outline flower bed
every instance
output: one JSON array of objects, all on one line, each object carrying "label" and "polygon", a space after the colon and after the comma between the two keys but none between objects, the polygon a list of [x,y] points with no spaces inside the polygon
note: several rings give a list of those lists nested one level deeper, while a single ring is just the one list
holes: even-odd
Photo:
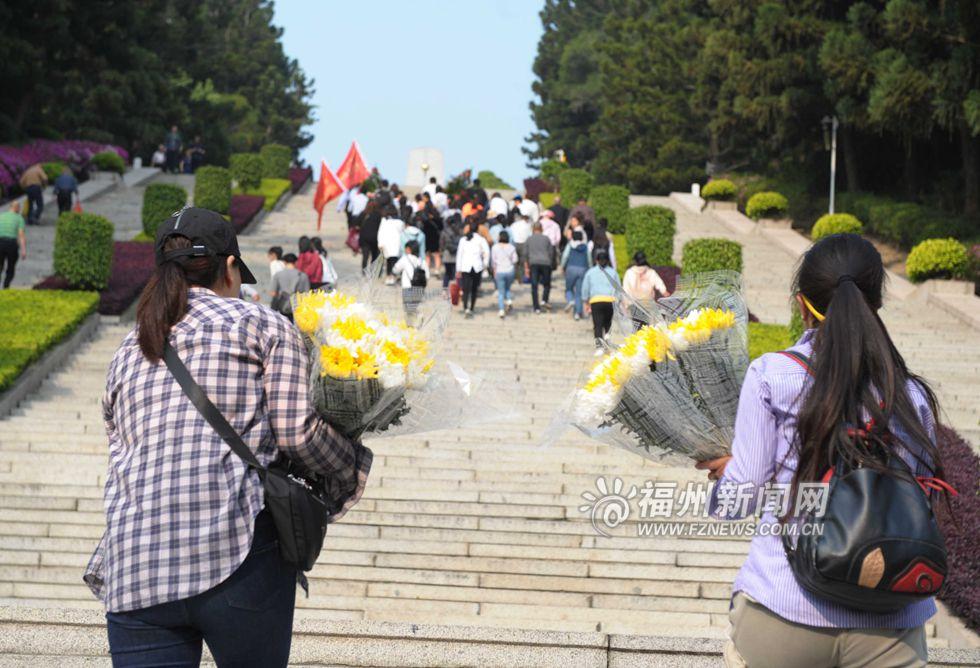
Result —
[{"label": "flower bed", "polygon": [[977,491],[978,481],[980,477],[980,460],[969,444],[950,428],[940,426],[937,430],[938,447],[942,457],[947,482],[959,491],[959,495],[950,499],[953,518],[945,517],[940,513],[940,521],[946,541],[950,570],[941,598],[973,631],[980,631],[980,553],[977,549],[976,537],[980,529],[980,496]]},{"label": "flower bed", "polygon": [[313,171],[311,168],[306,168],[290,167],[288,174],[288,179],[291,184],[291,190],[294,194],[299,192],[308,181],[312,179]]},{"label": "flower bed", "polygon": [[260,185],[256,188],[237,188],[233,189],[233,195],[251,195],[263,197],[265,210],[270,211],[274,208],[276,204],[291,188],[291,182],[285,179],[279,179],[261,178]]},{"label": "flower bed", "polygon": [[5,189],[16,185],[22,172],[35,163],[51,162],[56,161],[68,164],[79,162],[84,165],[90,162],[95,155],[107,151],[112,151],[128,162],[128,153],[120,147],[96,142],[77,140],[54,141],[50,140],[37,140],[21,146],[0,146],[0,186]]},{"label": "flower bed", "polygon": [[[153,245],[148,243],[129,241],[127,242],[114,242],[112,266],[107,288],[99,293],[98,312],[103,315],[119,315],[125,312],[137,298],[147,283],[154,269],[154,258]],[[68,281],[62,277],[54,275],[46,278],[34,286],[36,290],[66,290],[69,286]]]},{"label": "flower bed", "polygon": [[265,197],[258,195],[237,194],[232,196],[229,213],[230,221],[237,233],[241,234],[248,225],[263,208],[265,201]]},{"label": "flower bed", "polygon": [[94,310],[98,301],[98,295],[93,292],[72,291],[68,292],[58,291],[42,292],[15,289],[0,291],[0,311],[5,315],[0,321],[0,340],[4,341],[0,349],[0,391],[7,389],[28,365],[40,357],[43,353],[73,332],[84,319]]}]

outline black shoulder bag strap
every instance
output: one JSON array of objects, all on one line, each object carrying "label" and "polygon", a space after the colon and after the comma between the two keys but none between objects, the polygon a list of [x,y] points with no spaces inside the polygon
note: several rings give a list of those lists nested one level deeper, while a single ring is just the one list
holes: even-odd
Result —
[{"label": "black shoulder bag strap", "polygon": [[266,467],[262,466],[251,450],[244,442],[240,436],[210,400],[204,391],[193,378],[186,367],[169,342],[165,342],[164,351],[164,360],[169,370],[180,386],[185,394],[209,424],[229,446],[234,453],[259,473],[260,477],[264,478],[266,471]]}]

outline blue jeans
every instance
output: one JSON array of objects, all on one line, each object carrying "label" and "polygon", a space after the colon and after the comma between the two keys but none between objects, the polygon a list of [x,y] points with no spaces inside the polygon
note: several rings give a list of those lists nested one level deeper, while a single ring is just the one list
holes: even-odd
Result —
[{"label": "blue jeans", "polygon": [[515,270],[507,272],[495,272],[494,279],[498,293],[498,309],[505,310],[506,302],[512,299],[511,289],[515,276]]},{"label": "blue jeans", "polygon": [[584,267],[571,266],[565,268],[566,302],[574,302],[574,310],[575,314],[582,316],[584,312],[582,297],[582,286],[584,277],[588,269]]},{"label": "blue jeans", "polygon": [[114,667],[157,666],[199,666],[202,654],[202,641],[206,642],[218,666],[286,667],[289,659],[296,588],[296,570],[282,562],[279,552],[274,525],[267,511],[257,517],[252,548],[243,563],[228,579],[207,591],[189,598],[161,604],[139,610],[107,614],[108,638]]}]

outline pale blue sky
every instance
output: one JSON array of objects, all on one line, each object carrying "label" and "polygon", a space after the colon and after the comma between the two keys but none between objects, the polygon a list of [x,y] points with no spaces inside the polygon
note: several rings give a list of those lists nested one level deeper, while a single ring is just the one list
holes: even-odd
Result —
[{"label": "pale blue sky", "polygon": [[305,72],[316,79],[314,140],[301,157],[317,166],[322,156],[336,170],[353,138],[358,141],[367,160],[396,182],[404,182],[410,148],[430,146],[442,149],[448,174],[455,174],[465,168],[490,169],[517,188],[529,174],[521,148],[525,136],[534,129],[527,103],[531,100],[532,64],[542,29],[538,13],[543,3],[533,0],[275,0],[275,21],[283,28],[285,53],[298,59]]}]

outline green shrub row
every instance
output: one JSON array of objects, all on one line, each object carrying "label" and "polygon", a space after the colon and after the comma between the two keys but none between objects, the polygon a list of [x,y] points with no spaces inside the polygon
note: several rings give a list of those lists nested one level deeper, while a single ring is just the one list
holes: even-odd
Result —
[{"label": "green shrub row", "polygon": [[796,340],[791,337],[790,328],[784,325],[749,322],[748,327],[748,339],[749,357],[751,361],[765,353],[785,350],[793,345]]},{"label": "green shrub row", "polygon": [[54,272],[66,279],[73,288],[97,290],[102,290],[107,287],[111,269],[113,250],[113,224],[105,218],[94,214],[66,212],[58,218],[54,241],[53,260]]},{"label": "green shrub row", "polygon": [[626,232],[627,222],[627,215],[629,211],[629,190],[625,187],[617,185],[599,185],[592,188],[589,197],[589,203],[595,211],[597,220],[601,218],[607,219],[609,232],[618,234]]},{"label": "green shrub row", "polygon": [[257,189],[259,186],[263,177],[263,161],[261,157],[258,153],[235,153],[230,156],[229,165],[232,179],[237,183],[239,187],[245,190]]},{"label": "green shrub row", "polygon": [[565,206],[570,208],[576,205],[580,199],[588,200],[589,195],[594,185],[594,180],[591,174],[582,169],[572,168],[561,171],[560,176],[560,192],[562,200]]},{"label": "green shrub row", "polygon": [[539,194],[539,206],[542,211],[549,208],[554,205],[555,198],[559,193],[549,192],[543,192]]},{"label": "green shrub row", "polygon": [[630,258],[638,251],[643,251],[651,265],[662,266],[672,266],[674,239],[676,232],[676,217],[674,211],[668,208],[659,206],[641,206],[627,210],[626,237],[627,251]]},{"label": "green shrub row", "polygon": [[701,188],[701,197],[707,201],[731,201],[735,199],[737,190],[734,183],[727,179],[715,179],[710,181]]},{"label": "green shrub row", "polygon": [[977,234],[977,225],[968,218],[909,202],[901,202],[868,193],[841,193],[837,200],[837,209],[850,213],[865,223],[866,231],[908,249],[925,240],[930,239],[951,237],[956,238],[969,238]]},{"label": "green shrub row", "polygon": [[92,156],[92,163],[101,171],[113,172],[122,175],[125,170],[125,163],[122,157],[114,151],[103,151]]},{"label": "green shrub row", "polygon": [[478,171],[477,177],[480,181],[482,188],[489,190],[511,190],[513,187],[495,174],[493,171],[487,170]]},{"label": "green shrub row", "polygon": [[950,279],[955,278],[964,278],[967,274],[969,266],[969,260],[966,246],[953,238],[925,240],[915,246],[908,255],[906,262],[906,271],[910,280],[917,282],[932,278]]},{"label": "green shrub row", "polygon": [[288,178],[289,168],[292,161],[292,149],[286,146],[279,144],[268,144],[261,147],[259,154],[262,162],[261,178],[284,179]]},{"label": "green shrub row", "polygon": [[246,189],[237,188],[233,190],[233,194],[242,194],[263,196],[264,200],[263,208],[268,211],[273,209],[276,204],[291,187],[291,182],[286,179],[276,179],[262,178],[258,188],[244,190]]},{"label": "green shrub row", "polygon": [[702,238],[691,240],[684,244],[682,251],[682,274],[692,274],[711,271],[726,270],[741,272],[743,267],[742,258],[742,246],[737,242],[720,238]]},{"label": "green shrub row", "polygon": [[827,236],[834,234],[861,234],[863,231],[863,226],[860,220],[852,214],[844,213],[837,213],[833,214],[825,214],[818,219],[811,230],[811,236],[814,242]]},{"label": "green shrub row", "polygon": [[784,217],[788,210],[789,204],[787,198],[778,192],[764,191],[755,194],[750,197],[746,205],[746,215],[753,220],[758,220],[763,218],[772,219],[778,219]]},{"label": "green shrub row", "polygon": [[229,212],[231,197],[231,172],[226,168],[214,166],[202,166],[195,172],[194,201],[195,206],[212,210],[225,215]]},{"label": "green shrub row", "polygon": [[60,175],[66,166],[65,162],[53,161],[51,162],[45,162],[41,165],[47,177],[49,182],[53,182]]},{"label": "green shrub row", "polygon": [[4,341],[0,349],[0,391],[7,389],[29,364],[36,360],[48,349],[69,335],[98,306],[99,296],[96,292],[46,290],[16,290],[0,290],[0,311],[4,316],[0,321],[0,340]]},{"label": "green shrub row", "polygon": [[144,234],[151,239],[155,239],[156,231],[160,223],[185,206],[187,202],[187,193],[184,188],[176,184],[160,183],[153,183],[148,185],[144,193],[141,215]]}]

